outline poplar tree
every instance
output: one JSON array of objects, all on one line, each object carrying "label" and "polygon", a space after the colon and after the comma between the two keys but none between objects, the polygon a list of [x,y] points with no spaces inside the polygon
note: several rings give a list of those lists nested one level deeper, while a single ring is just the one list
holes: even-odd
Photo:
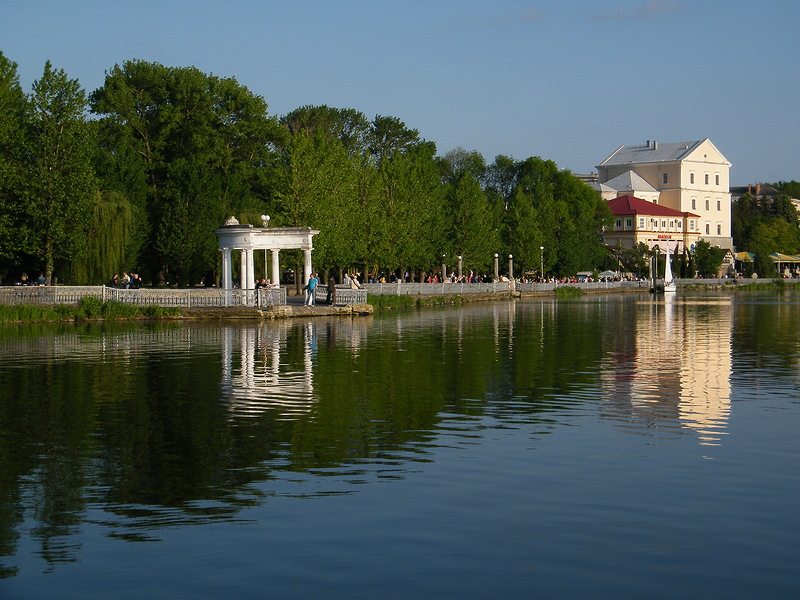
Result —
[{"label": "poplar tree", "polygon": [[28,146],[28,177],[25,192],[25,219],[19,226],[23,240],[23,249],[39,258],[48,285],[57,262],[64,265],[85,248],[93,195],[96,189],[96,181],[91,162],[92,148],[89,126],[84,116],[87,105],[86,95],[76,79],[69,79],[63,70],[53,68],[51,62],[47,61],[41,78],[35,82],[30,96],[26,135]]},{"label": "poplar tree", "polygon": [[22,221],[22,189],[25,181],[24,164],[25,151],[24,142],[25,131],[23,125],[26,118],[26,97],[20,85],[17,70],[17,64],[8,59],[0,51],[0,274],[4,275],[12,266],[13,261],[20,249],[19,225]]}]

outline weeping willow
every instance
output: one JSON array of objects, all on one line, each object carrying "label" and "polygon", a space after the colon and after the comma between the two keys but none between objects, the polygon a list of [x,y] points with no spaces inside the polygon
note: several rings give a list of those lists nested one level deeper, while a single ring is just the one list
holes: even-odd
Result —
[{"label": "weeping willow", "polygon": [[101,192],[97,191],[96,195],[91,223],[87,235],[87,243],[83,253],[71,264],[71,275],[76,284],[99,284],[107,282],[114,274],[124,270],[131,270],[134,266],[126,263],[131,259],[129,251],[134,220],[134,213],[131,204],[125,196],[117,192]]}]

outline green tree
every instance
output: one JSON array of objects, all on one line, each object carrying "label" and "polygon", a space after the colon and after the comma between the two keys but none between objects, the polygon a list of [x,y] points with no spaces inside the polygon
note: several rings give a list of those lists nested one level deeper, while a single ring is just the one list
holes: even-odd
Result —
[{"label": "green tree", "polygon": [[774,187],[791,198],[800,199],[800,182],[793,180],[788,182],[784,181],[780,181],[772,185]]},{"label": "green tree", "polygon": [[0,51],[0,277],[4,278],[19,253],[21,243],[19,226],[24,220],[22,209],[22,193],[25,183],[25,141],[26,99],[19,82],[17,71],[17,64],[9,60]]},{"label": "green tree", "polygon": [[127,266],[134,262],[130,251],[131,245],[130,241],[131,233],[134,229],[135,215],[133,208],[128,199],[118,192],[105,192],[97,191],[93,206],[87,237],[91,242],[91,251],[84,252],[73,261],[70,270],[73,280],[93,284],[102,284],[108,282],[112,274],[125,270],[132,270]]},{"label": "green tree", "polygon": [[147,218],[143,224],[147,240],[142,258],[151,276],[163,279],[172,276],[182,283],[197,281],[216,272],[218,256],[214,231],[231,214],[269,211],[277,156],[273,147],[284,135],[276,120],[268,117],[266,103],[232,78],[221,78],[205,74],[195,68],[172,68],[144,61],[127,61],[108,72],[103,86],[91,94],[92,110],[101,117],[99,138],[114,157],[105,163],[103,174],[114,172],[121,174],[108,176],[114,191],[121,192],[137,208],[142,207]]},{"label": "green tree", "polygon": [[330,138],[320,132],[309,137],[300,129],[281,150],[283,173],[281,184],[276,194],[279,220],[290,226],[309,226],[321,231],[315,238],[315,262],[328,268],[352,266],[365,255],[366,242],[362,233],[364,213],[360,209],[359,195],[358,160],[350,160],[346,146],[336,137]]},{"label": "green tree", "polygon": [[704,240],[700,240],[695,245],[695,250],[694,255],[696,271],[703,277],[712,277],[718,274],[725,255],[725,250],[715,246]]},{"label": "green tree", "polygon": [[64,264],[74,257],[84,248],[96,183],[92,163],[92,143],[89,126],[84,116],[87,105],[85,93],[76,79],[69,79],[63,70],[55,69],[47,60],[41,79],[35,81],[30,99],[27,137],[29,145],[29,178],[26,193],[26,221],[19,225],[25,240],[25,251],[39,256],[48,285],[57,262]]},{"label": "green tree", "polygon": [[451,263],[454,256],[461,255],[467,268],[473,268],[484,271],[492,264],[494,254],[503,250],[499,228],[499,215],[496,204],[490,202],[473,175],[467,171],[462,171],[447,184],[444,191],[447,217],[445,224],[447,233],[446,238],[449,242],[448,251]]},{"label": "green tree", "polygon": [[607,253],[596,232],[611,219],[607,207],[594,190],[574,177],[569,171],[560,171],[554,162],[535,157],[516,163],[501,155],[487,170],[487,193],[502,196],[504,208],[504,236],[508,251],[514,255],[515,261],[523,271],[539,271],[542,260],[540,247],[544,247],[544,273],[573,274],[580,269],[591,269],[603,261]]}]

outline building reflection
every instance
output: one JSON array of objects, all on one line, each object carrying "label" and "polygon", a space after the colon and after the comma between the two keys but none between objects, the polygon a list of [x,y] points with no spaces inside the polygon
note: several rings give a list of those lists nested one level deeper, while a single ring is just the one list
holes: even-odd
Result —
[{"label": "building reflection", "polygon": [[678,296],[669,295],[644,299],[639,305],[634,322],[629,324],[629,335],[624,344],[619,344],[612,360],[604,371],[605,398],[609,401],[607,415],[619,419],[625,429],[657,437],[678,435],[687,428],[695,431],[701,445],[719,445],[728,423],[730,408],[732,361],[732,311],[730,298],[716,298],[686,303]]}]

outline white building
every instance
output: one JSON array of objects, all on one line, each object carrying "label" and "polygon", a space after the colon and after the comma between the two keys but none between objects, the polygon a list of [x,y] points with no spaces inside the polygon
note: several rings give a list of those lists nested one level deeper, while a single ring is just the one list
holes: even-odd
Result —
[{"label": "white building", "polygon": [[598,187],[605,199],[625,195],[632,195],[670,208],[680,212],[696,214],[700,238],[723,249],[733,251],[731,232],[731,200],[729,174],[731,165],[708,138],[699,141],[664,143],[648,140],[645,145],[631,146],[620,146],[598,165]]}]

